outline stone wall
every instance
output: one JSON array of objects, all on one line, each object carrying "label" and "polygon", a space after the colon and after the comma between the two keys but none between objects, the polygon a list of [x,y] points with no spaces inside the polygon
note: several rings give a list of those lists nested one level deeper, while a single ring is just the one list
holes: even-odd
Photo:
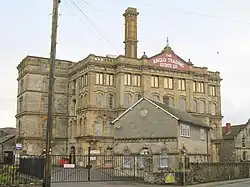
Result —
[{"label": "stone wall", "polygon": [[144,173],[144,181],[151,184],[166,184],[166,177],[169,173],[174,174],[175,178],[175,180],[174,184],[183,185],[184,182],[183,177],[185,172],[185,185],[188,185],[201,183],[205,183],[221,181],[233,180],[238,179],[249,178],[250,176],[250,163],[199,163],[197,164],[191,164],[190,168],[184,171],[183,169],[175,170],[169,169],[155,172],[155,171],[146,170]]}]

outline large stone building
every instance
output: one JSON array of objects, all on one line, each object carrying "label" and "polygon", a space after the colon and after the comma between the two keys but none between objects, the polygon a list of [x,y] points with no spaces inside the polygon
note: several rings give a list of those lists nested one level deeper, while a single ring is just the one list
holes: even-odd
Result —
[{"label": "large stone building", "polygon": [[[84,153],[87,149],[88,141],[92,141],[93,149],[98,150],[97,152],[104,152],[107,146],[111,146],[112,138],[112,127],[109,123],[136,101],[143,96],[162,101],[167,104],[184,110],[200,118],[214,129],[213,136],[214,140],[221,138],[221,114],[220,73],[210,71],[205,67],[197,67],[192,64],[190,60],[186,61],[179,57],[171,48],[168,43],[165,47],[159,54],[148,58],[145,53],[139,59],[137,55],[137,16],[139,14],[135,8],[128,8],[123,15],[125,18],[125,55],[121,55],[117,57],[90,55],[77,63],[61,60],[56,60],[54,101],[55,107],[55,113],[53,130],[54,136],[54,146],[53,150],[55,154],[65,154],[73,145],[78,155]],[[18,66],[18,108],[16,117],[19,136],[18,140],[22,142],[29,153],[38,153],[45,147],[44,143],[46,122],[49,60],[46,58],[27,56]],[[213,144],[214,154],[214,160],[218,159],[216,144]]]}]

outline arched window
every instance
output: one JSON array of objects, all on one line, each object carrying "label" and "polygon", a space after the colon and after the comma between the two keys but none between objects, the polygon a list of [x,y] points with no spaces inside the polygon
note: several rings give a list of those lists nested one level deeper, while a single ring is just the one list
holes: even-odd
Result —
[{"label": "arched window", "polygon": [[246,139],[244,135],[243,134],[242,141],[242,148],[245,148],[246,146]]},{"label": "arched window", "polygon": [[162,150],[162,152],[160,158],[160,167],[163,168],[167,168],[168,166],[168,158],[167,151],[166,150]]},{"label": "arched window", "polygon": [[203,114],[205,113],[205,103],[202,99],[200,102],[200,113]]},{"label": "arched window", "polygon": [[160,97],[157,95],[152,95],[152,100],[156,101],[160,101]]},{"label": "arched window", "polygon": [[113,125],[111,124],[112,120],[110,119],[108,119],[106,123],[106,135],[108,136],[112,136],[113,129]]},{"label": "arched window", "polygon": [[140,152],[139,167],[142,168],[144,168],[144,164],[145,156],[150,154],[150,152],[148,148],[147,147],[143,147],[140,151]]},{"label": "arched window", "polygon": [[124,156],[123,165],[124,168],[130,168],[132,163],[132,156],[131,158],[129,150],[126,149],[124,152]]},{"label": "arched window", "polygon": [[102,136],[103,134],[103,122],[102,118],[98,117],[96,121],[95,122],[95,130],[94,134],[97,136]]},{"label": "arched window", "polygon": [[115,107],[114,104],[114,95],[110,93],[108,94],[107,95],[107,108],[112,109]]},{"label": "arched window", "polygon": [[83,104],[83,106],[87,106],[87,93],[84,93],[82,100]]},{"label": "arched window", "polygon": [[186,100],[184,98],[180,98],[179,103],[179,109],[184,110],[186,109]]},{"label": "arched window", "polygon": [[163,102],[170,107],[174,106],[174,101],[173,97],[169,96],[163,96]]},{"label": "arched window", "polygon": [[129,108],[131,106],[132,102],[132,96],[130,94],[126,93],[124,99],[124,106],[125,108]]},{"label": "arched window", "polygon": [[104,100],[103,95],[104,94],[98,93],[96,95],[96,106],[100,108],[101,108],[105,107],[103,105]]},{"label": "arched window", "polygon": [[135,102],[136,102],[142,98],[142,95],[140,94],[136,94],[135,97]]},{"label": "arched window", "polygon": [[197,113],[197,102],[198,101],[194,100],[193,108],[193,112]]},{"label": "arched window", "polygon": [[211,115],[216,115],[216,104],[215,103],[211,103],[210,107],[211,109]]}]

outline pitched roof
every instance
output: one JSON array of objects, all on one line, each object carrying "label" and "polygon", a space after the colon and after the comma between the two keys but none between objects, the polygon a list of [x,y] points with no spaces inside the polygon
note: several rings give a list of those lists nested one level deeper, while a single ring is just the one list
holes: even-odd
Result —
[{"label": "pitched roof", "polygon": [[5,133],[9,135],[10,134],[15,134],[16,132],[16,128],[12,127],[3,127],[5,128],[0,128],[0,130],[4,131]]},{"label": "pitched roof", "polygon": [[173,107],[169,107],[169,106],[163,103],[152,100],[150,101],[152,102],[159,106],[165,110],[172,114],[178,118],[179,118],[179,121],[190,123],[196,125],[205,127],[210,128],[208,124],[205,123],[196,117],[183,110],[181,110],[177,108]]},{"label": "pitched roof", "polygon": [[146,98],[142,98],[135,103],[129,108],[119,116],[113,121],[111,122],[114,123],[117,121],[127,113],[131,110],[143,100],[145,100],[159,108],[161,110],[174,118],[179,121],[186,122],[191,124],[208,128],[210,128],[207,124],[203,122],[194,116],[185,111],[176,108],[170,107],[169,107],[165,104],[160,102],[154,101],[150,99]]},{"label": "pitched roof", "polygon": [[1,138],[0,139],[0,144],[2,144],[13,138],[15,138],[15,135],[8,135],[6,136],[5,136]]},{"label": "pitched roof", "polygon": [[227,128],[226,126],[222,127],[222,133],[223,139],[232,139],[238,135],[241,131],[243,129],[246,127],[246,124],[241,124],[239,125],[232,125],[231,128],[231,133],[226,133],[226,128]]}]

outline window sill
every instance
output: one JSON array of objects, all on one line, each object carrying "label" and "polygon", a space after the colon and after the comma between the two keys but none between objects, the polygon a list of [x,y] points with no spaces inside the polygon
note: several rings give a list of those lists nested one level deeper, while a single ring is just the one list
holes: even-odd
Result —
[{"label": "window sill", "polygon": [[180,137],[186,138],[190,138],[190,136],[180,135]]}]

